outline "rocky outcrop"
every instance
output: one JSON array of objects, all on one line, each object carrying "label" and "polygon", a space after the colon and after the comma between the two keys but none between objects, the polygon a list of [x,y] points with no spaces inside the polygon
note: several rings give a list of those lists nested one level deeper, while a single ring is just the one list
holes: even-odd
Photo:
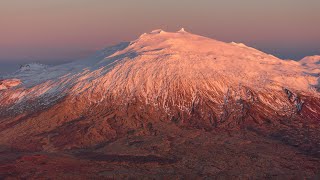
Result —
[{"label": "rocky outcrop", "polygon": [[9,89],[13,87],[15,87],[21,84],[21,81],[18,79],[8,79],[4,80],[0,80],[0,90],[4,90]]}]

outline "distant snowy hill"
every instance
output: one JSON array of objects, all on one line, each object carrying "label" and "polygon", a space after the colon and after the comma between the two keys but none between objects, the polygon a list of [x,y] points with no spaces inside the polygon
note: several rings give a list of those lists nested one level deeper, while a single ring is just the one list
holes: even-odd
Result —
[{"label": "distant snowy hill", "polygon": [[320,56],[318,55],[316,56],[310,56],[306,57],[299,61],[301,64],[301,65],[305,67],[311,72],[319,75],[320,73]]},{"label": "distant snowy hill", "polygon": [[311,64],[320,65],[320,55],[317,55],[313,56],[308,56],[304,58],[301,60],[299,61],[305,65]]}]

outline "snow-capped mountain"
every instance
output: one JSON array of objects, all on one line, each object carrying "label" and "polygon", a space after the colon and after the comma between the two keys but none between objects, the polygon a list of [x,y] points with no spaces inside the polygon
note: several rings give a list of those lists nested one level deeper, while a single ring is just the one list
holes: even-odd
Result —
[{"label": "snow-capped mountain", "polygon": [[310,72],[314,73],[316,77],[318,75],[319,77],[320,71],[320,56],[309,56],[307,57],[306,57],[299,61],[302,65],[302,66],[306,67],[309,71]]},{"label": "snow-capped mountain", "polygon": [[[90,146],[107,139],[111,139],[131,128],[137,128],[143,122],[173,122],[180,126],[197,128],[209,130],[216,128],[235,128],[251,122],[259,124],[270,121],[276,123],[283,119],[290,119],[311,121],[320,119],[320,113],[319,72],[319,66],[313,60],[305,59],[299,62],[283,60],[240,43],[226,43],[189,33],[183,29],[177,32],[166,32],[162,30],[157,30],[141,35],[138,39],[128,43],[124,43],[99,51],[93,56],[87,59],[57,66],[46,66],[38,64],[32,64],[24,66],[17,72],[7,76],[1,81],[0,92],[1,143],[6,144],[17,142],[22,146],[26,146],[26,136],[34,136],[37,142],[33,141],[34,146],[41,149],[69,148]],[[44,139],[35,135],[57,132],[56,139],[48,144],[38,147],[40,143],[44,143]],[[80,140],[74,132],[78,132],[86,124],[90,124],[88,129],[82,135]],[[67,136],[75,141],[63,141]],[[69,123],[73,123],[72,127],[64,127]],[[6,82],[13,82],[9,86]]]}]

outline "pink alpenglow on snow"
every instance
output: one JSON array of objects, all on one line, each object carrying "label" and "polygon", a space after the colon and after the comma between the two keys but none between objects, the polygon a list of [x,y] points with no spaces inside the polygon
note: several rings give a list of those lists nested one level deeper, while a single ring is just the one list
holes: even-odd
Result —
[{"label": "pink alpenglow on snow", "polygon": [[1,149],[0,158],[5,160],[4,165],[0,164],[0,177],[36,178],[43,177],[57,179],[104,179],[113,178],[126,179],[130,177],[141,179],[147,178],[184,179],[222,178],[233,179],[234,177],[260,179],[275,177],[286,179],[315,178],[320,170],[320,120],[320,95],[319,56],[307,57],[300,61],[283,60],[241,43],[228,43],[197,35],[183,29],[176,32],[169,32],[159,29],[140,35],[138,39],[106,48],[85,59],[55,66],[48,66],[36,63],[25,65],[14,73],[2,77],[0,88],[0,141]]}]

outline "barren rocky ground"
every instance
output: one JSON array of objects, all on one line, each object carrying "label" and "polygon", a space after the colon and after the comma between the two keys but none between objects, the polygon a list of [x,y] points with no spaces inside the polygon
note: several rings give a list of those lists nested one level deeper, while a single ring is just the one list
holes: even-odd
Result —
[{"label": "barren rocky ground", "polygon": [[[168,124],[158,122],[149,127],[128,131],[125,135],[106,142],[103,142],[91,147],[66,150],[25,151],[1,146],[0,165],[1,178],[8,179],[36,179],[40,178],[53,179],[132,179],[195,179],[199,178],[236,179],[303,179],[307,178],[316,179],[320,178],[319,134],[318,132],[319,124],[316,123],[306,129],[313,134],[289,128],[288,121],[277,124],[264,124],[252,126],[249,125],[240,129],[207,131],[198,129],[178,127],[174,122]],[[312,135],[313,142],[308,139]],[[276,130],[275,133],[269,129]]]}]

